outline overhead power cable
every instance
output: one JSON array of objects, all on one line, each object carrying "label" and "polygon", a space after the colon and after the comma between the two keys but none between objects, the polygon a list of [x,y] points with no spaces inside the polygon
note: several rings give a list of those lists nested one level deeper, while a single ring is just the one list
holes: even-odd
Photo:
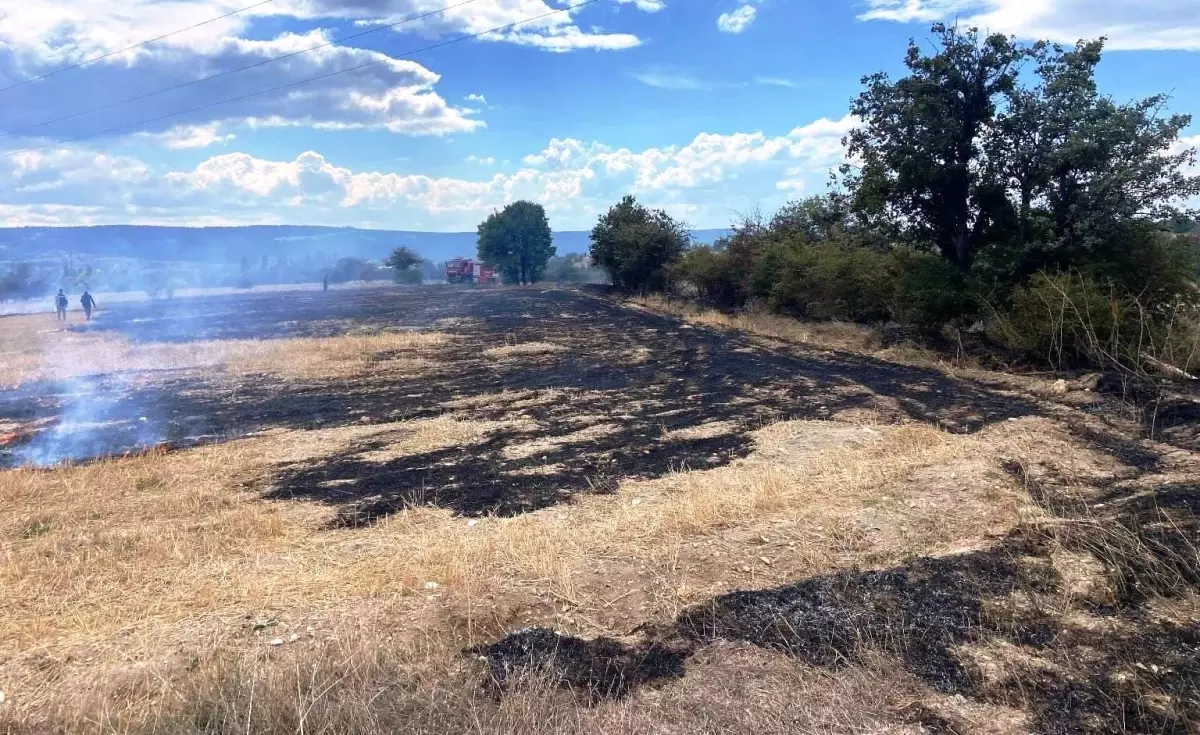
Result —
[{"label": "overhead power cable", "polygon": [[0,132],[0,138],[26,133],[50,125],[147,99],[202,83],[305,54],[409,23],[424,19],[477,1],[478,0],[463,0],[462,2],[424,13],[407,17],[398,21],[329,41],[308,48],[290,52],[196,79],[76,112],[29,125]]},{"label": "overhead power cable", "polygon": [[500,33],[525,24],[594,4],[601,0],[585,0],[579,3],[492,28],[412,50],[396,56],[390,56],[344,69],[249,93],[168,113],[154,117],[111,127],[86,135],[67,138],[42,145],[5,152],[11,155],[40,150],[93,137],[97,137],[124,130],[154,123],[217,106],[237,102],[357,71],[390,61],[409,57],[417,54],[495,33]]},{"label": "overhead power cable", "polygon": [[43,74],[0,88],[0,93],[45,79],[54,75],[82,67],[165,39],[268,4],[276,0],[262,0],[254,4],[234,10],[219,16],[152,38],[139,42],[135,44],[75,63],[57,68]]}]

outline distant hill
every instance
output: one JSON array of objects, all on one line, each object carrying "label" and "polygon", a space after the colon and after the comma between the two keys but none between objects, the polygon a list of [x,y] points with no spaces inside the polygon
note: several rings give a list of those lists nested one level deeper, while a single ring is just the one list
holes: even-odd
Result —
[{"label": "distant hill", "polygon": [[[67,255],[104,258],[126,258],[155,261],[236,263],[245,258],[317,258],[322,260],[344,257],[382,259],[395,247],[403,245],[413,248],[424,257],[436,262],[460,255],[469,256],[475,253],[476,232],[455,233],[381,230],[310,226],[178,227],[117,225],[113,226],[0,228],[0,261],[35,261]],[[554,240],[559,254],[587,252],[590,234],[582,231],[554,232]],[[710,243],[728,230],[699,230],[692,233],[698,241]]]}]

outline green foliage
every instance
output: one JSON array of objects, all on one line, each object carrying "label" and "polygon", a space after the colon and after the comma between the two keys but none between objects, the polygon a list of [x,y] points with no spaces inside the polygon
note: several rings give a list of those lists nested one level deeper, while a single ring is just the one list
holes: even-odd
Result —
[{"label": "green foliage", "polygon": [[393,250],[392,252],[384,262],[384,265],[397,271],[397,273],[414,268],[422,262],[423,258],[415,251],[405,246],[400,246]]},{"label": "green foliage", "polygon": [[496,268],[508,282],[524,284],[532,283],[539,279],[549,260],[555,254],[550,227],[543,207],[539,204],[522,200],[506,205],[503,210],[491,214],[478,228],[478,256],[480,260]]},{"label": "green foliage", "polygon": [[933,254],[898,249],[890,253],[892,271],[895,275],[892,315],[894,320],[932,331],[956,320],[974,317],[980,308],[978,283],[971,283],[947,261]]},{"label": "green foliage", "polygon": [[[848,152],[862,161],[859,169],[845,168],[857,214],[884,223],[900,240],[938,252],[960,272],[967,273],[984,252],[998,250],[989,263],[1002,278],[1020,280],[1039,270],[1059,270],[1107,258],[1105,251],[1131,222],[1176,221],[1185,214],[1177,205],[1200,193],[1200,178],[1184,172],[1195,159],[1195,150],[1176,150],[1180,134],[1190,122],[1189,116],[1161,114],[1167,98],[1160,95],[1123,105],[1100,93],[1094,77],[1104,42],[1082,42],[1070,50],[1044,43],[1024,47],[998,34],[984,39],[973,29],[963,32],[938,24],[936,53],[927,56],[914,42],[905,58],[909,74],[895,82],[882,72],[870,77],[851,110],[865,122],[848,136]],[[1022,62],[1032,62],[1035,85],[1019,84]]]},{"label": "green foliage", "polygon": [[417,252],[405,246],[395,248],[385,261],[384,265],[392,270],[395,282],[403,284],[420,284],[422,280],[422,271],[420,267],[424,260]]},{"label": "green foliage", "polygon": [[1133,361],[1136,365],[1139,346],[1131,343],[1145,335],[1132,318],[1140,314],[1135,301],[1110,284],[1105,285],[1093,278],[1076,272],[1059,274],[1038,273],[1033,276],[1028,285],[1015,289],[1010,306],[997,320],[993,328],[995,336],[1011,349],[1035,361],[1062,368],[1091,364],[1110,365]]},{"label": "green foliage", "polygon": [[895,82],[883,71],[865,78],[866,88],[852,104],[852,112],[864,122],[848,135],[848,153],[861,159],[861,169],[851,177],[856,207],[881,214],[903,240],[932,246],[960,271],[970,271],[977,251],[993,233],[1005,202],[994,173],[979,162],[981,138],[996,115],[996,99],[1016,88],[1018,62],[1028,53],[1002,34],[981,38],[976,30],[964,32],[940,24],[932,27],[937,54],[927,56],[916,42],[911,41],[905,61],[909,75]]},{"label": "green foliage", "polygon": [[607,271],[614,286],[628,292],[637,291],[660,291],[666,288],[670,274],[669,267],[681,258],[690,241],[690,236],[685,226],[673,219],[663,211],[644,207],[631,196],[626,196],[599,218],[597,225],[592,229],[590,254],[592,261]]},{"label": "green foliage", "polygon": [[851,228],[848,204],[844,197],[834,193],[812,196],[799,200],[788,201],[771,219],[769,228],[772,235],[780,239],[791,240],[799,239],[808,242],[816,242],[836,238]]},{"label": "green foliage", "polygon": [[884,320],[890,316],[892,275],[889,271],[889,257],[873,250],[847,246],[842,242],[828,241],[809,245],[795,242],[774,244],[765,251],[750,277],[752,291],[775,310],[801,317],[869,321]]},{"label": "green foliage", "polygon": [[735,267],[729,252],[706,245],[701,245],[687,250],[680,260],[670,267],[670,279],[677,284],[685,284],[691,287],[700,301],[717,307],[730,308],[741,305],[744,301],[744,286],[739,276],[740,270]]}]

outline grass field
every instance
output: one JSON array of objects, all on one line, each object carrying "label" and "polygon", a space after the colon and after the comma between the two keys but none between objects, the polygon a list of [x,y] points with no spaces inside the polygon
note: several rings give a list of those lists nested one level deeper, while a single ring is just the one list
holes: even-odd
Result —
[{"label": "grass field", "polygon": [[426,288],[213,296],[115,307],[90,324],[59,328],[51,315],[0,318],[0,567],[0,731],[15,733],[774,732],[1193,732],[1200,723],[1200,444],[1188,421],[1148,436],[1114,397],[1095,390],[1042,391],[1042,381],[877,355],[854,328],[736,319],[649,303],[631,306],[578,290]]}]

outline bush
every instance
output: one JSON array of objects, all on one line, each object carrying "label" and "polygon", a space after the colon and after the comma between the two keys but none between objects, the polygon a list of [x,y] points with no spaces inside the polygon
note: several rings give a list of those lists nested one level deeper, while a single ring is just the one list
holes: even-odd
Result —
[{"label": "bush", "polygon": [[893,280],[888,267],[888,256],[867,249],[847,247],[839,243],[827,242],[814,245],[784,244],[770,246],[759,261],[750,279],[751,291],[757,295],[764,295],[771,309],[799,316],[823,319],[845,319],[857,321],[877,321],[889,318]]},{"label": "bush", "polygon": [[1080,272],[1054,274],[1039,272],[1024,286],[1013,292],[1011,307],[996,319],[994,332],[1005,345],[1030,359],[1048,364],[1057,369],[1090,366],[1139,372],[1151,361],[1171,363],[1185,370],[1194,366],[1198,341],[1194,306],[1181,302],[1165,311],[1162,305],[1152,308],[1111,281],[1106,282]]},{"label": "bush", "polygon": [[889,253],[890,267],[896,278],[891,314],[896,321],[926,330],[932,330],[958,320],[975,316],[979,305],[965,278],[944,259],[932,254],[897,250]]},{"label": "bush", "polygon": [[709,305],[721,308],[730,308],[740,306],[745,303],[747,296],[742,269],[736,267],[728,253],[709,246],[700,246],[688,250],[679,261],[670,268],[670,278],[675,283],[690,286],[699,300]]}]

